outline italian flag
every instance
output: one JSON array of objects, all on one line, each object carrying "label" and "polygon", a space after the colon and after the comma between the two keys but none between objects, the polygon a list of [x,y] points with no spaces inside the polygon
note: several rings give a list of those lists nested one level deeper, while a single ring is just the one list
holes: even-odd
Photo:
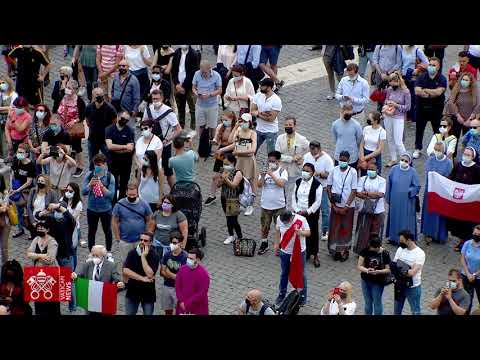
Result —
[{"label": "italian flag", "polygon": [[113,315],[116,315],[117,305],[117,288],[116,284],[107,283],[81,278],[77,278],[75,283],[77,300],[78,306],[90,312],[95,312]]},{"label": "italian flag", "polygon": [[455,182],[431,170],[428,174],[428,211],[433,212],[446,217],[464,221],[480,223],[480,184],[470,185]]}]

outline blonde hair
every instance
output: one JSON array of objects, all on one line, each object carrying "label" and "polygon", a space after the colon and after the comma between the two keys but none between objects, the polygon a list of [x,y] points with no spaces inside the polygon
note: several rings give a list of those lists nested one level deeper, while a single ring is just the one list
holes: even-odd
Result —
[{"label": "blonde hair", "polygon": [[351,303],[353,300],[353,287],[350,282],[346,281],[343,282],[338,285],[345,290],[347,297],[346,295],[345,303]]},{"label": "blonde hair", "polygon": [[451,92],[451,99],[453,99],[454,104],[457,100],[460,92],[461,84],[460,84],[463,77],[467,76],[470,80],[470,85],[469,89],[472,100],[473,105],[474,107],[477,103],[477,84],[476,80],[471,73],[467,72],[461,74],[461,76],[456,83]]},{"label": "blonde hair", "polygon": [[60,66],[59,72],[63,72],[65,73],[70,77],[72,76],[73,72],[73,71],[72,67],[68,66],[62,66],[61,68]]},{"label": "blonde hair", "polygon": [[52,187],[51,181],[49,176],[44,174],[41,174],[37,176],[37,181],[38,183],[38,179],[43,178],[45,181],[45,189],[44,187],[45,192],[50,192],[51,190],[51,185]]},{"label": "blonde hair", "polygon": [[403,78],[400,72],[401,71],[394,71],[389,77],[389,82],[392,81],[398,81],[401,89],[407,89],[407,87]]},{"label": "blonde hair", "polygon": [[9,86],[9,89],[10,93],[15,91],[15,86],[13,80],[7,75],[3,75],[5,76],[0,76],[0,80],[4,80]]}]

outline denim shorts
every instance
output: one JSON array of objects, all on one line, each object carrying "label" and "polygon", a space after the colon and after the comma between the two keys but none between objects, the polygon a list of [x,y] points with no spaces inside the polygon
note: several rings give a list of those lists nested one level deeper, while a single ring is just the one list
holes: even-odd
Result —
[{"label": "denim shorts", "polygon": [[278,60],[281,48],[278,46],[269,47],[267,48],[262,46],[262,48],[260,56],[260,64],[265,64],[269,63],[271,65],[277,65]]}]

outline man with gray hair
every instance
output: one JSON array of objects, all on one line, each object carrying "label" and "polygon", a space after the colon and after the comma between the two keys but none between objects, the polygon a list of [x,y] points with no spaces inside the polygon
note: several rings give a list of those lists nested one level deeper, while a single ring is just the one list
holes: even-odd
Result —
[{"label": "man with gray hair", "polygon": [[193,92],[197,97],[196,109],[197,131],[200,137],[203,130],[205,129],[209,129],[209,136],[210,140],[213,140],[218,121],[218,95],[221,95],[222,89],[222,80],[220,75],[212,69],[210,62],[206,60],[202,60],[200,63],[200,69],[195,72],[192,83],[192,88]]},{"label": "man with gray hair", "polygon": [[253,289],[248,292],[244,301],[240,304],[239,311],[239,315],[275,315],[275,312],[267,305],[263,301],[263,296],[262,292],[258,289]]},{"label": "man with gray hair", "polygon": [[358,121],[352,118],[353,110],[353,106],[351,102],[345,102],[341,107],[341,117],[333,122],[331,130],[335,145],[335,151],[334,158],[336,167],[338,164],[339,156],[342,151],[348,151],[350,155],[349,164],[353,169],[357,167],[359,152],[359,146],[363,136],[362,129]]}]

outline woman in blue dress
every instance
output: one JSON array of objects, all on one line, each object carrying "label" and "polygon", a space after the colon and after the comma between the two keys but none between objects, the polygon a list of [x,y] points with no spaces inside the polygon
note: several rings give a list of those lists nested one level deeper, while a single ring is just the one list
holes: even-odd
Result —
[{"label": "woman in blue dress", "polygon": [[428,159],[425,166],[426,180],[424,196],[423,201],[421,221],[421,231],[428,246],[433,241],[443,244],[448,240],[448,234],[446,218],[436,213],[430,212],[428,210],[428,173],[432,171],[436,172],[441,175],[447,177],[449,176],[452,170],[453,166],[452,160],[448,159],[445,154],[445,147],[443,142],[437,142],[434,146],[434,152]]},{"label": "woman in blue dress", "polygon": [[419,193],[420,187],[419,178],[416,170],[411,166],[412,158],[410,154],[404,153],[400,158],[400,164],[393,166],[389,174],[385,198],[386,201],[389,205],[386,229],[386,236],[389,240],[389,242],[398,245],[399,241],[399,232],[403,230],[410,230],[416,240],[417,236],[416,207],[415,208],[416,201],[415,197]]}]

